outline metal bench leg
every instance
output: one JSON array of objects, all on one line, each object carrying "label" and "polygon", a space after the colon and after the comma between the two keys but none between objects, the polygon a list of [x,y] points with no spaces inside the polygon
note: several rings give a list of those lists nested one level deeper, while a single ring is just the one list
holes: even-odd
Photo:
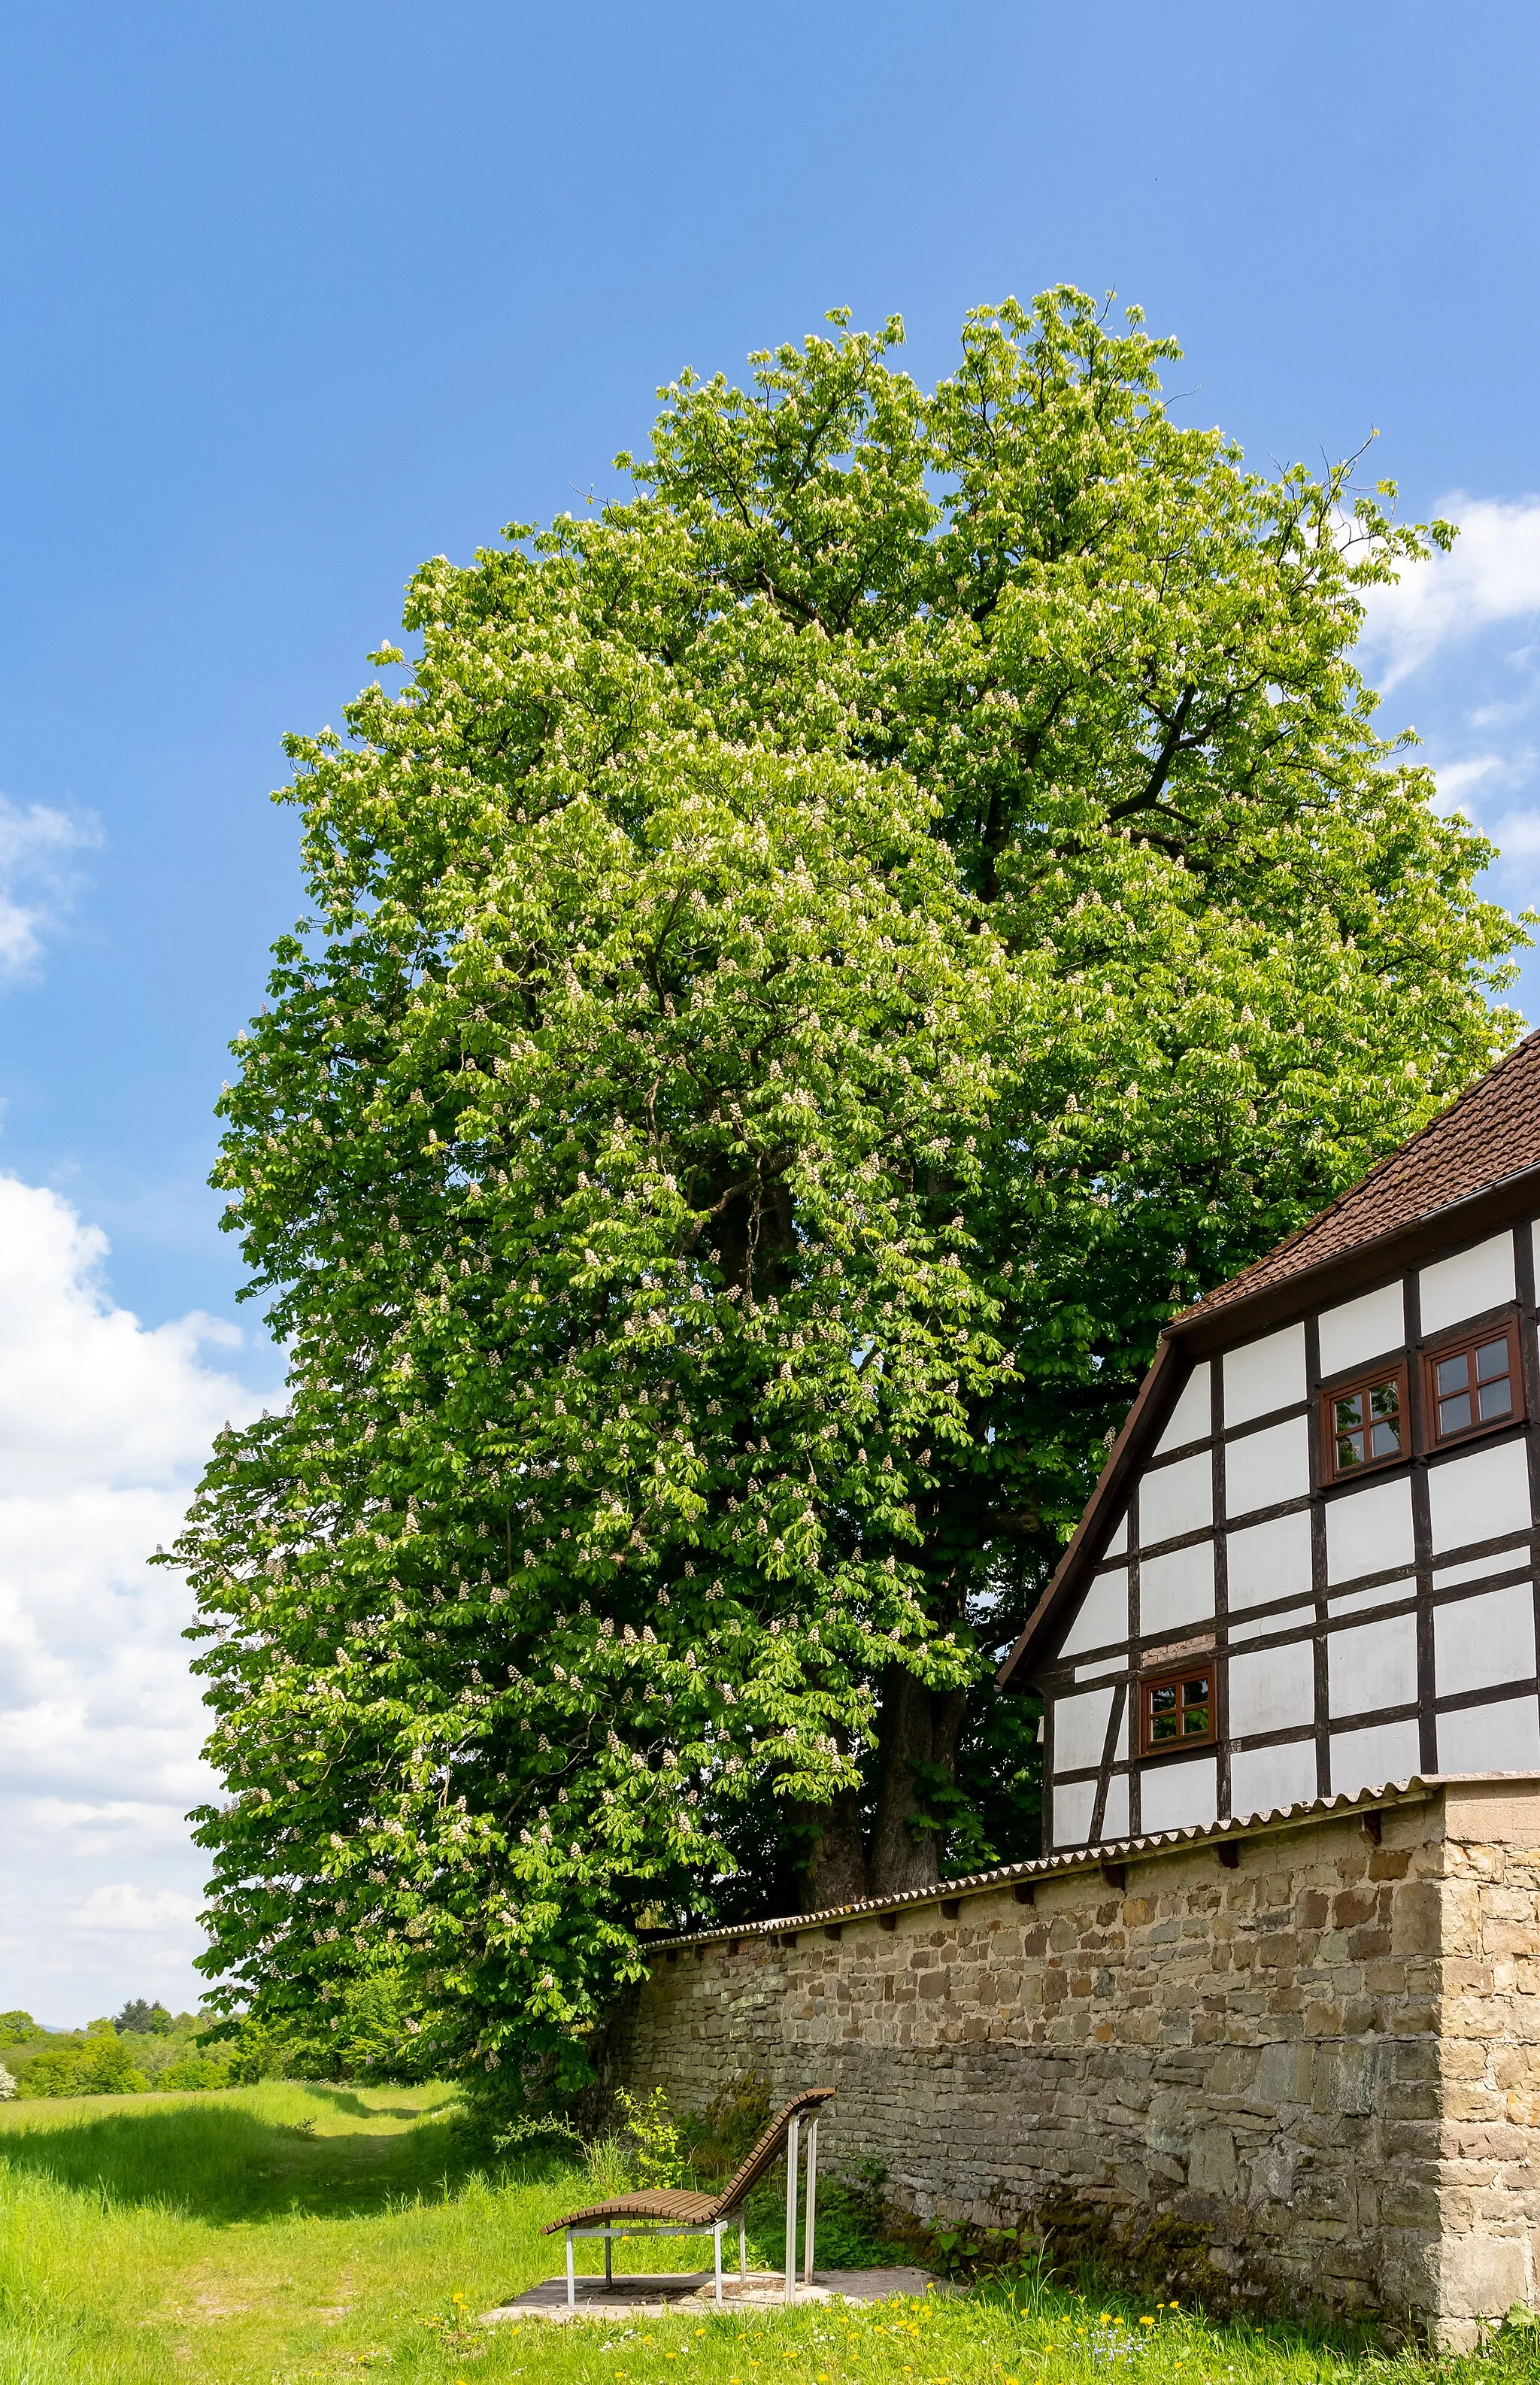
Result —
[{"label": "metal bench leg", "polygon": [[719,2220],[714,2228],[714,2297],[717,2307],[722,2307],[723,2302],[722,2237],[724,2223]]},{"label": "metal bench leg", "polygon": [[607,2289],[613,2285],[613,2235],[607,2229],[603,2235],[605,2285]]},{"label": "metal bench leg", "polygon": [[746,2213],[740,2207],[739,2224],[739,2269],[741,2280],[746,2287],[748,2278],[746,2253]]},{"label": "metal bench leg", "polygon": [[575,2311],[576,2294],[575,2286],[574,2242],[570,2229],[565,2235],[567,2296],[567,2304],[569,2312]]},{"label": "metal bench leg", "polygon": [[807,2143],[805,2196],[803,2227],[804,2231],[803,2283],[810,2286],[813,2277],[816,2176],[816,2157],[818,2120],[815,2113],[810,2121]]},{"label": "metal bench leg", "polygon": [[785,2253],[785,2302],[789,2305],[793,2300],[795,2282],[798,2189],[798,2164],[800,2124],[798,2117],[789,2123],[787,2162],[787,2210]]}]

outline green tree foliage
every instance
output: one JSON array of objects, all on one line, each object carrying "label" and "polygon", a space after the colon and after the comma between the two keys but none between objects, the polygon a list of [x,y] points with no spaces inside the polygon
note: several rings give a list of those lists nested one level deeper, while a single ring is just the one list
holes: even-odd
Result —
[{"label": "green tree foliage", "polygon": [[13,2045],[41,2041],[46,2038],[47,2031],[24,2010],[13,2009],[0,2014],[0,2044]]},{"label": "green tree foliage", "polygon": [[180,2054],[178,2059],[149,2079],[148,2083],[154,2091],[169,2092],[213,2092],[239,2083],[233,2076],[233,2067],[219,2047],[210,2050],[195,2047]]},{"label": "green tree foliage", "polygon": [[897,331],[833,334],[757,358],[751,390],[685,379],[670,390],[633,501],[416,575],[404,618],[421,650],[398,693],[369,687],[333,730],[290,742],[315,917],[277,946],[269,1007],[241,1040],[217,1181],[292,1363],[286,1410],[220,1440],[176,1558],[192,1572],[227,1805],[199,1820],[215,1866],[209,1966],[264,2018],[324,2007],[381,1964],[438,2008],[441,2052],[459,2067],[571,2052],[635,1962],[638,1928],[799,1889],[815,1904],[1031,1846],[1030,1716],[989,1691],[993,1664],[1037,1595],[1166,1317],[1289,1230],[1486,1066],[1514,1029],[1488,1002],[1520,931],[1472,890],[1490,848],[1430,808],[1428,775],[1380,736],[1351,656],[1364,592],[1453,533],[1403,529],[1342,469],[1252,474],[1223,437],[1171,421],[1156,377],[1175,349],[1061,291],[969,318],[958,372],[926,393],[895,368]]},{"label": "green tree foliage", "polygon": [[132,2050],[109,2029],[106,2032],[48,2045],[19,2071],[18,2089],[22,2098],[75,2096],[143,2092],[148,2081],[134,2061]]},{"label": "green tree foliage", "polygon": [[231,2083],[231,2047],[217,2037],[208,2016],[188,2013],[171,2016],[163,2005],[134,1998],[124,2011],[148,2024],[138,2029],[123,2028],[122,2021],[93,2021],[85,2030],[53,2034],[41,2030],[18,2044],[11,2065],[21,2097],[56,2096],[217,2088]]},{"label": "green tree foliage", "polygon": [[118,2034],[168,2035],[173,2029],[173,2020],[170,2012],[158,1999],[153,2004],[141,1997],[127,2000],[112,2025]]},{"label": "green tree foliage", "polygon": [[411,1996],[405,1976],[399,1968],[378,1967],[342,1984],[325,2013],[275,2021],[245,2017],[236,2025],[222,2024],[222,2040],[208,2046],[205,2058],[225,2064],[218,2083],[249,2084],[272,2077],[418,2084],[434,2077],[441,2064],[441,2048],[433,2015],[426,2016]]}]

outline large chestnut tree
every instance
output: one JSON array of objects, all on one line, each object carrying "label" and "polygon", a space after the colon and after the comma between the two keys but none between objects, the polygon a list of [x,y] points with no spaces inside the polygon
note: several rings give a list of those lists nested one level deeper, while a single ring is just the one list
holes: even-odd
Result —
[{"label": "large chestnut tree", "polygon": [[1515,1028],[1492,1004],[1519,931],[1472,888],[1490,849],[1431,807],[1428,774],[1381,735],[1351,656],[1365,593],[1452,534],[1397,527],[1388,487],[1356,493],[1349,469],[1253,473],[1223,436],[1171,420],[1156,376],[1175,348],[1063,289],[969,317],[956,373],[925,392],[895,366],[899,331],[829,333],[755,358],[750,389],[683,378],[665,401],[631,499],[415,576],[404,618],[415,649],[320,734],[290,741],[313,915],[278,943],[268,1005],[241,1038],[217,1180],[291,1366],[284,1409],[219,1441],[175,1556],[192,1574],[224,1804],[198,1818],[214,1866],[208,1970],[265,2014],[325,2007],[357,1972],[399,1968],[449,2064],[572,2067],[649,1924],[904,1887],[1035,1842],[1029,1708],[994,1696],[990,1675],[1071,1527],[1164,1318],[1280,1237],[1487,1066]]}]

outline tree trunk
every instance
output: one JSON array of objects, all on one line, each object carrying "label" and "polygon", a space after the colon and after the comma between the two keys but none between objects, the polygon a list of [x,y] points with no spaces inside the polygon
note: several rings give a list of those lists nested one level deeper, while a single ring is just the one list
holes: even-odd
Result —
[{"label": "tree trunk", "polygon": [[857,1902],[868,1894],[867,1866],[857,1798],[853,1789],[838,1793],[830,1805],[802,1806],[799,1816],[816,1829],[804,1877],[802,1909],[810,1912]]},{"label": "tree trunk", "polygon": [[929,1887],[938,1878],[938,1832],[910,1826],[926,1815],[925,1775],[916,1768],[939,1766],[948,1779],[951,1779],[966,1704],[966,1692],[932,1692],[902,1667],[888,1667],[884,1679],[881,1712],[881,1762],[867,1893],[880,1895]]}]

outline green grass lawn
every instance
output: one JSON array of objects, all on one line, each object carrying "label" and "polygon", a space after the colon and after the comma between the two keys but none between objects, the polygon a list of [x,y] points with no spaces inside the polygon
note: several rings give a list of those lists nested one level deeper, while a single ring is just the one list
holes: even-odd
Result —
[{"label": "green grass lawn", "polygon": [[[706,2385],[1051,2385],[1128,2379],[1130,2385],[1435,2385],[1511,2379],[1540,2385],[1540,2360],[1524,2335],[1501,2338],[1487,2355],[1439,2364],[1293,2329],[1226,2326],[1107,2292],[981,2291],[970,2297],[722,2318],[677,2316],[651,2323],[476,2327],[474,2315],[561,2268],[561,2241],[540,2237],[540,2224],[593,2191],[578,2164],[538,2153],[495,2180],[466,2168],[447,2088],[369,2090],[279,2083],[221,2093],[0,2105],[0,2385],[303,2385],[368,2376],[430,2385],[495,2385],[516,2377],[558,2385],[669,2385],[687,2377]],[[831,2192],[819,2265],[906,2257],[900,2248],[875,2246],[855,2207]],[[770,2181],[756,2214],[757,2260],[776,2265],[780,2183]],[[653,2266],[698,2266],[693,2245],[659,2245]]]}]

